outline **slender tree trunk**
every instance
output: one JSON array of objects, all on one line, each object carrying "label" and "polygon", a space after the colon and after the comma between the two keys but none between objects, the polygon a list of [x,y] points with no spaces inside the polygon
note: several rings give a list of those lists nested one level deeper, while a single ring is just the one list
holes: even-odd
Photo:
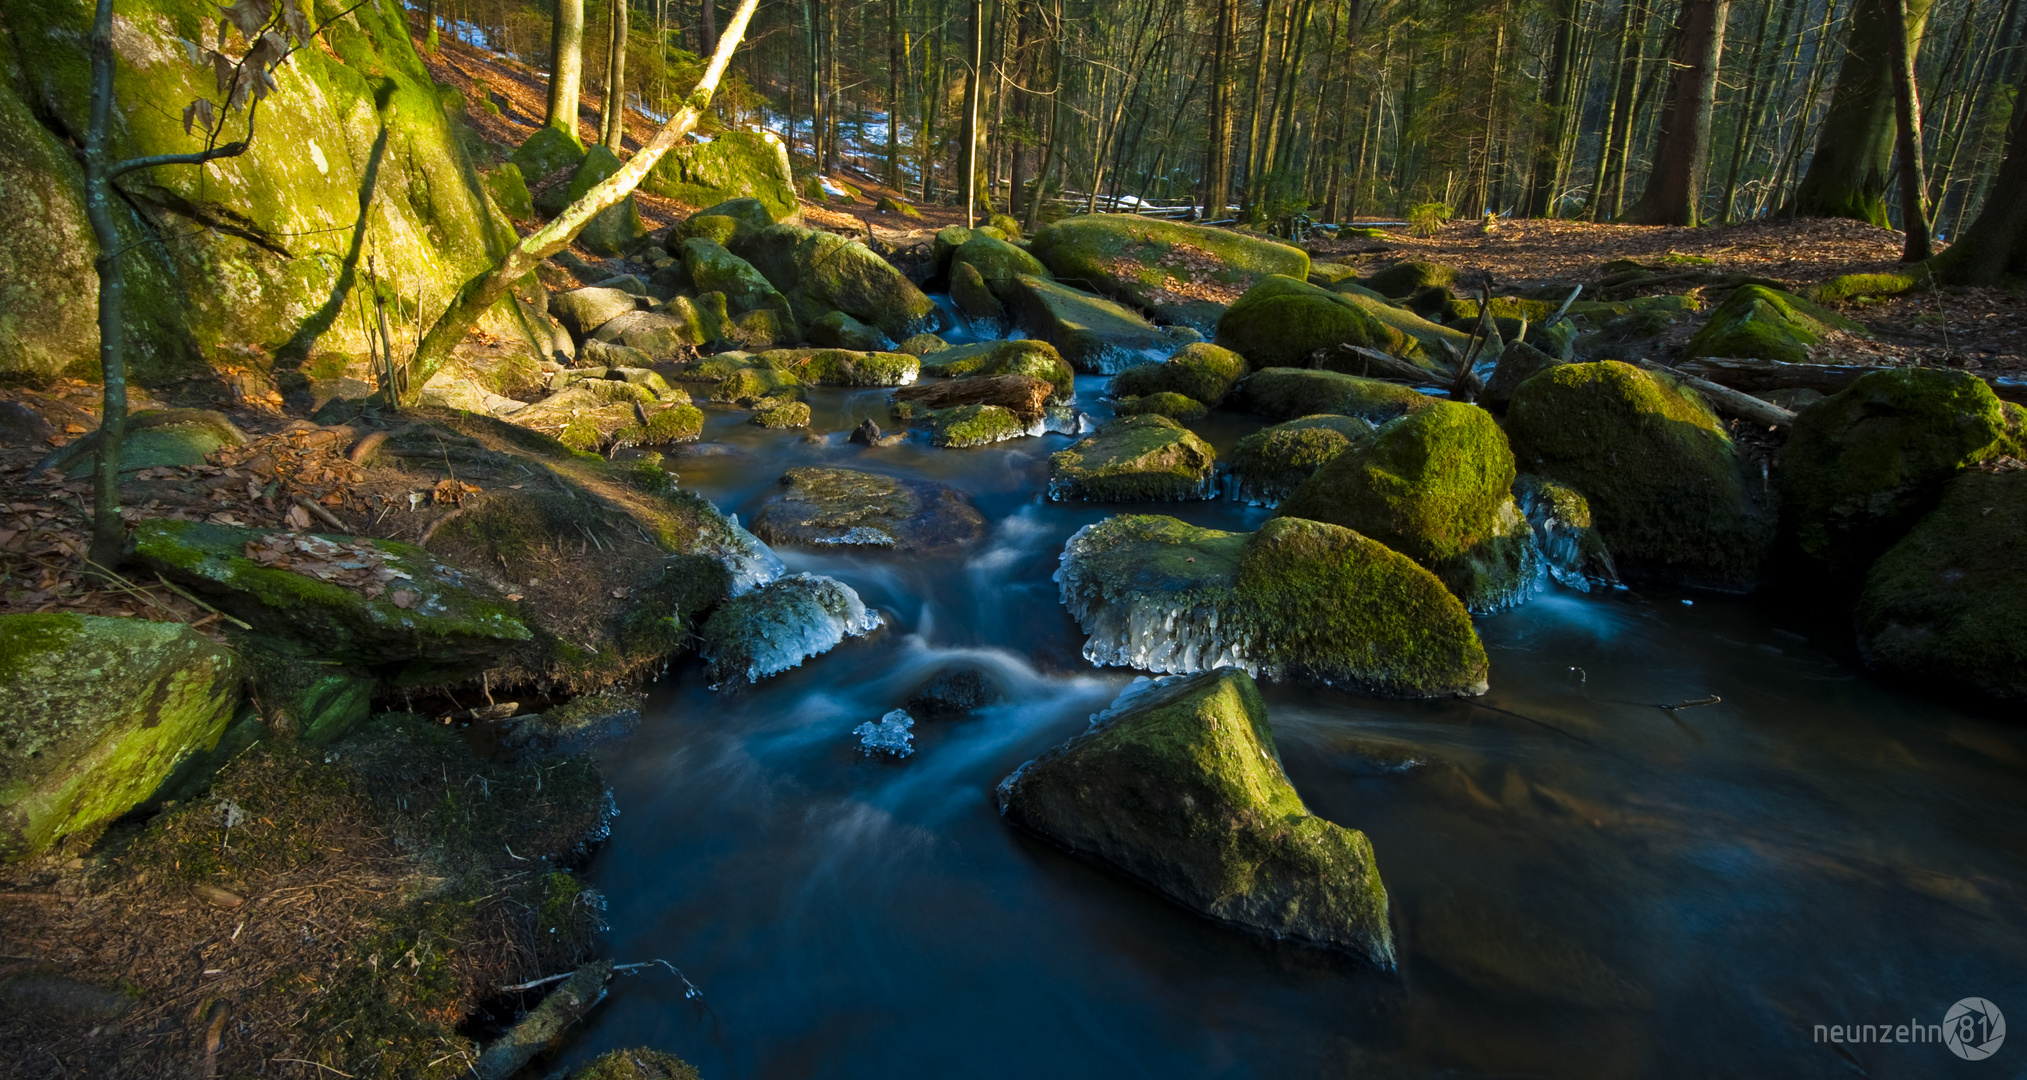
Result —
[{"label": "slender tree trunk", "polygon": [[1064,0],[1055,0],[1052,38],[1056,63],[1052,83],[1050,115],[1047,138],[1041,163],[1036,173],[1036,189],[1022,224],[1025,230],[1032,231],[1039,217],[1042,205],[1046,200],[1046,189],[1050,172],[1059,153],[1060,136],[1067,56],[1064,36],[1066,29],[1064,14]]},{"label": "slender tree trunk", "polygon": [[[1919,97],[1912,52],[1906,34],[1891,35],[1892,76],[1900,159],[1900,190],[1905,241],[1901,262],[1920,262],[1932,256],[1930,230],[1924,196],[1926,171],[1924,166]],[[1908,21],[1908,0],[1894,0],[1892,5],[1897,23],[1905,26]]]},{"label": "slender tree trunk", "polygon": [[1568,88],[1573,60],[1576,13],[1575,0],[1559,0],[1551,8],[1556,24],[1543,93],[1550,108],[1537,144],[1524,215],[1531,217],[1552,216],[1568,111]]},{"label": "slender tree trunk", "polygon": [[1630,158],[1630,146],[1635,117],[1636,96],[1644,62],[1644,49],[1649,11],[1646,0],[1623,0],[1621,27],[1619,81],[1613,100],[1612,119],[1607,146],[1601,152],[1604,169],[1593,219],[1617,217],[1622,207],[1626,175]]},{"label": "slender tree trunk", "polygon": [[1661,225],[1696,225],[1708,158],[1715,88],[1723,47],[1725,23],[1730,0],[1685,0],[1677,27],[1678,55],[1663,108],[1660,142],[1645,192],[1625,216],[1627,223]]},{"label": "slender tree trunk", "polygon": [[977,155],[979,104],[984,53],[984,21],[983,0],[970,0],[970,59],[965,92],[964,117],[962,128],[963,195],[966,226],[975,225],[978,194]]},{"label": "slender tree trunk", "polygon": [[578,141],[577,117],[582,79],[582,42],[584,26],[583,0],[556,0],[552,29],[552,61],[545,124],[565,132],[574,141]]},{"label": "slender tree trunk", "polygon": [[2027,65],[2022,66],[2017,86],[2007,149],[1980,213],[1949,248],[1930,263],[1939,279],[1958,285],[1989,286],[1998,284],[2003,275],[2027,273],[2027,108],[2018,103],[2027,100]]},{"label": "slender tree trunk", "polygon": [[1888,225],[1886,204],[1895,140],[1894,40],[1898,38],[1903,49],[1921,36],[1933,0],[1909,0],[1905,19],[1896,0],[1857,0],[1846,40],[1846,50],[1813,158],[1795,195],[1792,210],[1801,216],[1848,217],[1882,226]]},{"label": "slender tree trunk", "polygon": [[[1785,206],[1792,218],[1795,204],[1787,197],[1789,186],[1800,167],[1802,153],[1808,142],[1810,119],[1814,113],[1827,61],[1829,29],[1835,21],[1837,2],[1833,0],[1824,7],[1824,16],[1816,34],[1817,46],[1810,65],[1810,71],[1785,154],[1768,193],[1768,206]],[[1800,54],[1797,43],[1797,62]]]},{"label": "slender tree trunk", "polygon": [[1773,76],[1771,72],[1762,67],[1762,56],[1767,53],[1769,21],[1777,2],[1783,8],[1779,32],[1772,39],[1776,49],[1785,40],[1798,3],[1794,0],[1766,0],[1748,68],[1748,83],[1744,117],[1740,119],[1721,203],[1722,220],[1727,223],[1735,220],[1736,194],[1744,163],[1759,127]]},{"label": "slender tree trunk", "polygon": [[1246,167],[1247,171],[1244,197],[1242,203],[1242,214],[1250,217],[1257,203],[1260,167],[1262,108],[1266,85],[1266,67],[1273,0],[1261,0],[1261,13],[1254,58]]},{"label": "slender tree trunk", "polygon": [[119,500],[120,457],[127,424],[128,405],[123,343],[124,276],[120,258],[122,244],[114,215],[115,196],[111,176],[110,123],[114,89],[115,52],[113,42],[112,0],[97,0],[91,43],[91,99],[85,150],[86,212],[98,250],[93,261],[99,282],[98,307],[99,360],[104,384],[94,475],[92,534],[88,557],[101,566],[113,567],[124,559],[125,531]]},{"label": "slender tree trunk", "polygon": [[902,111],[902,94],[905,52],[901,24],[901,0],[888,0],[888,67],[887,134],[885,160],[887,185],[897,191],[902,190],[902,182],[898,128]]},{"label": "slender tree trunk", "polygon": [[925,61],[922,76],[921,105],[923,112],[918,130],[922,201],[929,202],[934,196],[934,166],[937,123],[944,89],[943,46],[944,39],[942,28],[944,7],[943,0],[936,0],[931,12],[931,32],[924,36]]},{"label": "slender tree trunk", "polygon": [[1206,181],[1203,203],[1203,220],[1222,219],[1230,201],[1232,144],[1234,131],[1234,86],[1236,70],[1237,0],[1218,0],[1213,50],[1213,86],[1209,114],[1207,118]]},{"label": "slender tree trunk", "polygon": [[602,143],[617,155],[622,151],[625,132],[625,66],[629,32],[629,14],[627,0],[612,0],[609,9],[610,20],[606,80],[602,120],[603,126]]},{"label": "slender tree trunk", "polygon": [[716,18],[716,0],[700,0],[700,45],[706,54],[715,51],[717,35]]}]

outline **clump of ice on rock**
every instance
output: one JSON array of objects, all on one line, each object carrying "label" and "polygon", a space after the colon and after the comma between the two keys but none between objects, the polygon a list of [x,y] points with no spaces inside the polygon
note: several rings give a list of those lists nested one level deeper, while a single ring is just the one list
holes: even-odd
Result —
[{"label": "clump of ice on rock", "polygon": [[[1082,655],[1099,666],[1121,666],[1168,674],[1191,674],[1227,666],[1239,668],[1256,677],[1263,675],[1263,664],[1253,656],[1254,636],[1228,599],[1218,598],[1219,589],[1158,592],[1128,588],[1113,588],[1094,570],[1089,541],[1095,526],[1085,526],[1066,543],[1056,575],[1062,603],[1088,636]],[[1266,677],[1274,677],[1275,669],[1269,664]]]},{"label": "clump of ice on rock", "polygon": [[895,709],[882,716],[880,720],[861,723],[851,732],[860,739],[862,751],[869,756],[881,754],[897,758],[905,758],[913,754],[912,738],[913,718],[904,709]]},{"label": "clump of ice on rock", "polygon": [[705,624],[702,632],[704,657],[710,662],[714,686],[756,681],[800,665],[804,659],[825,653],[849,637],[862,636],[881,626],[880,613],[867,607],[851,587],[832,578],[802,572],[773,581],[753,591],[726,600]]}]

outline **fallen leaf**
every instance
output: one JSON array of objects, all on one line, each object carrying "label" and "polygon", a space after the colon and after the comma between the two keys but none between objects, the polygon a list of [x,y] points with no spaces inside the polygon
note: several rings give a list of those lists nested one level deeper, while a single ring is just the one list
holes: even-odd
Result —
[{"label": "fallen leaf", "polygon": [[390,599],[398,608],[405,609],[411,608],[419,601],[420,597],[418,593],[412,590],[403,589],[394,591],[390,595]]}]

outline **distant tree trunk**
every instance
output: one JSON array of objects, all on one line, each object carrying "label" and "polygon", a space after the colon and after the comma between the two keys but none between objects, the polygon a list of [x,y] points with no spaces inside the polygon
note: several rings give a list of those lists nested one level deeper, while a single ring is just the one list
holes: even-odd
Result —
[{"label": "distant tree trunk", "polygon": [[707,55],[715,50],[717,37],[715,0],[700,0],[700,19],[701,45],[703,53]]},{"label": "distant tree trunk", "polygon": [[944,87],[943,48],[943,1],[937,0],[931,11],[931,30],[924,38],[925,53],[920,96],[922,115],[918,130],[919,150],[919,167],[921,175],[921,199],[926,203],[934,197],[934,165],[936,133]]},{"label": "distant tree trunk", "polygon": [[[900,192],[902,185],[898,128],[902,110],[902,89],[904,82],[905,51],[901,25],[901,0],[888,0],[888,68],[887,135],[885,159],[887,185]],[[707,8],[711,0],[705,0]]]},{"label": "distant tree trunk", "polygon": [[629,14],[627,0],[612,0],[610,7],[610,21],[605,93],[602,114],[602,143],[616,155],[622,151],[625,132],[625,66],[629,32]]},{"label": "distant tree trunk", "polygon": [[1619,77],[1608,114],[1606,137],[1601,141],[1597,185],[1591,208],[1591,220],[1609,219],[1617,216],[1622,207],[1636,95],[1643,62],[1648,9],[1644,0],[1622,0],[1618,50]]},{"label": "distant tree trunk", "polygon": [[1663,107],[1659,143],[1647,185],[1641,199],[1623,216],[1626,223],[1658,225],[1696,225],[1710,146],[1712,111],[1730,0],[1685,0],[1677,26],[1678,52]]},{"label": "distant tree trunk", "polygon": [[2021,76],[2015,89],[2015,103],[2006,153],[1979,214],[1948,249],[1929,263],[1938,279],[1958,285],[1993,286],[2006,274],[2027,274],[2027,108],[2017,103],[2027,101],[2027,66],[2020,67]]},{"label": "distant tree trunk", "polygon": [[984,35],[985,25],[983,0],[970,0],[970,62],[968,66],[962,129],[963,197],[967,228],[975,223],[978,191],[977,154],[979,103],[984,55]]},{"label": "distant tree trunk", "polygon": [[578,141],[577,118],[582,80],[582,41],[584,26],[583,0],[556,0],[552,29],[552,67],[548,95],[546,125],[564,131],[574,141]]},{"label": "distant tree trunk", "polygon": [[1908,0],[1905,19],[1897,0],[1857,0],[1846,37],[1846,51],[1812,160],[1794,196],[1791,211],[1799,216],[1848,217],[1884,227],[1889,224],[1886,205],[1895,140],[1894,40],[1899,37],[1902,49],[1919,39],[1934,0]]},{"label": "distant tree trunk", "polygon": [[1050,172],[1057,156],[1060,136],[1064,79],[1067,60],[1064,42],[1064,0],[1055,0],[1052,39],[1056,61],[1051,86],[1048,132],[1041,161],[1035,175],[1035,191],[1027,206],[1022,228],[1031,231],[1039,219],[1041,208],[1046,199],[1046,189]]},{"label": "distant tree trunk", "polygon": [[1206,175],[1203,214],[1205,220],[1221,219],[1230,202],[1231,182],[1231,158],[1234,129],[1234,86],[1236,71],[1236,41],[1238,30],[1237,0],[1217,0],[1216,26],[1214,30],[1212,92],[1207,126]]},{"label": "distant tree trunk", "polygon": [[1543,92],[1549,115],[1537,142],[1524,215],[1531,217],[1549,217],[1553,211],[1569,107],[1568,90],[1575,46],[1576,5],[1574,0],[1558,0],[1552,7],[1556,24]]},{"label": "distant tree trunk", "polygon": [[[1924,165],[1919,96],[1912,53],[1906,35],[1891,35],[1894,94],[1900,161],[1900,187],[1904,236],[1903,262],[1922,262],[1932,256],[1930,229],[1924,195],[1926,172]],[[1907,20],[1908,0],[1894,0],[1895,17],[1904,25]]]},{"label": "distant tree trunk", "polygon": [[1266,65],[1273,0],[1261,0],[1261,12],[1254,59],[1246,168],[1247,172],[1244,197],[1242,201],[1242,213],[1250,216],[1257,202],[1260,165],[1262,108],[1266,85]]},{"label": "distant tree trunk", "polygon": [[[1728,223],[1735,219],[1737,188],[1743,165],[1759,127],[1773,79],[1772,72],[1762,66],[1762,59],[1769,51],[1766,47],[1771,39],[1775,53],[1787,39],[1793,16],[1798,5],[1794,0],[1766,0],[1747,69],[1748,77],[1744,115],[1737,123],[1737,131],[1721,203],[1721,220]],[[1773,11],[1777,3],[1783,8],[1779,31],[1769,40],[1768,33]]]}]

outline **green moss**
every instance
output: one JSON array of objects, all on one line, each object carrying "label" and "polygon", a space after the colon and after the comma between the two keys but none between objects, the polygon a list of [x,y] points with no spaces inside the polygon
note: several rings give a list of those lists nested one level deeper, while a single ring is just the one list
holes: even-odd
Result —
[{"label": "green moss", "polygon": [[833,311],[821,316],[807,328],[806,335],[810,343],[821,346],[860,351],[876,351],[892,347],[893,343],[877,330],[842,312]]},{"label": "green moss", "polygon": [[892,214],[912,220],[922,220],[922,215],[911,203],[888,196],[883,196],[876,204],[875,211],[882,214]]},{"label": "green moss", "polygon": [[1481,408],[1456,402],[1441,402],[1394,421],[1322,465],[1281,505],[1280,514],[1343,525],[1383,543],[1430,569],[1474,612],[1493,612],[1523,599],[1532,579],[1531,530],[1510,495],[1515,476],[1513,457],[1495,420]]},{"label": "green moss", "polygon": [[950,273],[950,295],[953,303],[967,319],[984,323],[993,329],[1002,326],[1007,322],[1006,308],[994,293],[979,269],[969,262],[954,261]]},{"label": "green moss", "polygon": [[1336,263],[1312,263],[1306,279],[1309,283],[1325,288],[1333,288],[1341,283],[1355,281],[1359,275],[1356,266]]},{"label": "green moss", "polygon": [[1202,298],[1207,289],[1226,300],[1247,290],[1264,277],[1277,274],[1302,279],[1309,273],[1309,256],[1298,248],[1230,231],[1123,214],[1078,216],[1048,226],[1037,233],[1028,250],[1058,277],[1147,310],[1161,303]]},{"label": "green moss", "polygon": [[1130,501],[1169,501],[1210,498],[1215,454],[1210,445],[1174,421],[1158,414],[1121,417],[1104,425],[1099,432],[1050,457],[1049,498],[1107,502]]},{"label": "green moss", "polygon": [[[789,302],[757,269],[725,248],[720,241],[693,235],[681,243],[680,254],[686,272],[697,290],[723,292],[729,312],[740,313],[756,310],[774,310],[788,325],[793,325]],[[715,217],[716,221],[731,223],[729,218]]]},{"label": "green moss", "polygon": [[944,339],[933,333],[924,332],[913,335],[901,342],[896,351],[924,358],[929,354],[942,351],[951,347]]},{"label": "green moss", "polygon": [[1130,366],[1174,352],[1176,341],[1133,311],[1117,303],[1049,280],[1027,275],[1017,277],[1003,292],[1017,324],[1034,336],[1053,345],[1075,369],[1089,373],[1114,374]]},{"label": "green moss", "polygon": [[1004,213],[992,213],[986,221],[986,227],[996,230],[1001,234],[1001,238],[1008,241],[1019,241],[1022,235],[1022,231],[1018,220],[1011,215]]},{"label": "green moss", "polygon": [[1713,356],[1774,360],[1791,363],[1809,363],[1808,347],[1820,343],[1830,329],[1863,334],[1862,326],[1798,296],[1757,285],[1745,285],[1734,291],[1712,314],[1705,326],[1691,339],[1685,349],[1685,358]]},{"label": "green moss", "polygon": [[1061,403],[1074,398],[1074,373],[1054,347],[1045,342],[1025,339],[1012,339],[949,347],[922,354],[921,375],[941,377],[989,376],[1013,374],[1028,375],[1050,383],[1054,390],[1050,400]]},{"label": "green moss", "polygon": [[1142,365],[1128,369],[1114,378],[1109,391],[1116,397],[1142,396],[1170,392],[1188,397],[1210,406],[1218,405],[1247,372],[1246,359],[1231,350],[1207,343],[1197,343],[1185,347],[1166,362]]},{"label": "green moss", "polygon": [[701,1080],[696,1069],[680,1059],[648,1048],[633,1048],[610,1051],[570,1074],[569,1080]]},{"label": "green moss", "polygon": [[788,374],[801,384],[864,387],[897,386],[912,383],[919,376],[921,364],[918,358],[902,353],[880,352],[859,352],[843,349],[794,349],[769,351],[754,357],[755,362]]},{"label": "green moss", "polygon": [[1457,273],[1454,268],[1432,263],[1416,261],[1404,261],[1376,272],[1363,284],[1389,298],[1405,298],[1429,288],[1448,288],[1456,285]]},{"label": "green moss", "polygon": [[1811,298],[1821,303],[1837,303],[1862,298],[1882,298],[1896,296],[1912,291],[1928,283],[1928,274],[1923,268],[1909,273],[1855,274],[1839,276],[1811,291]]},{"label": "green moss", "polygon": [[[1397,337],[1385,351],[1432,369],[1446,369],[1453,364],[1445,343],[1460,356],[1469,350],[1469,334],[1444,326],[1414,311],[1356,289],[1340,287],[1334,294],[1368,314]],[[1353,366],[1362,363],[1356,357],[1334,356],[1330,361],[1341,370],[1364,370]],[[1497,355],[1495,342],[1481,349],[1481,359],[1489,359]]]},{"label": "green moss", "polygon": [[1852,587],[1866,567],[1929,510],[1947,482],[1962,468],[2007,452],[2013,444],[2004,406],[1981,379],[1965,372],[1930,369],[1887,369],[1869,373],[1799,416],[1783,456],[1780,475],[1783,538],[1813,567]]},{"label": "green moss", "polygon": [[1122,416],[1145,415],[1157,415],[1180,421],[1194,420],[1208,414],[1209,406],[1185,395],[1169,391],[1162,391],[1142,396],[1130,396],[1118,398],[1115,403],[1115,412]]},{"label": "green moss", "polygon": [[544,126],[536,130],[512,155],[512,160],[524,178],[538,184],[557,172],[566,169],[574,169],[584,160],[586,151],[581,142],[573,134],[556,127]]},{"label": "green moss", "polygon": [[1321,412],[1358,417],[1378,424],[1428,407],[1437,400],[1400,384],[1329,371],[1291,368],[1272,368],[1255,372],[1240,383],[1233,395],[1233,402],[1243,410],[1277,420]]},{"label": "green moss", "polygon": [[774,222],[799,216],[800,206],[796,196],[786,148],[777,136],[762,132],[722,131],[708,143],[687,143],[673,148],[659,160],[640,185],[644,190],[692,205],[709,206],[737,198],[750,199],[762,206]]},{"label": "green moss", "polygon": [[[1561,306],[1559,301],[1533,300],[1515,297],[1497,296],[1491,299],[1491,313],[1494,318],[1525,319],[1531,324],[1544,322]],[[1452,325],[1462,326],[1475,323],[1479,316],[1480,304],[1477,300],[1461,299],[1450,301],[1445,309]]]},{"label": "green moss", "polygon": [[322,747],[336,741],[369,716],[376,683],[371,677],[323,663],[287,639],[269,635],[244,634],[236,642],[237,650],[253,670],[252,690],[270,733],[292,737],[307,747]]},{"label": "green moss", "polygon": [[[962,448],[988,445],[1027,434],[1027,426],[1011,411],[998,405],[965,405],[945,409],[921,410],[922,417],[899,417],[903,419],[925,419],[930,427],[932,444],[943,448]],[[897,417],[901,414],[897,403]]]},{"label": "green moss", "polygon": [[502,213],[516,221],[534,221],[535,215],[531,195],[518,166],[509,161],[480,174],[487,194]]},{"label": "green moss", "polygon": [[2011,703],[2027,700],[2027,471],[1964,471],[1949,482],[1939,504],[1870,568],[1856,611],[1861,645],[1868,661],[1881,669],[1922,682],[1928,689],[1950,693],[1968,690]]},{"label": "green moss", "polygon": [[1374,432],[1373,424],[1355,417],[1318,414],[1263,428],[1238,440],[1227,457],[1232,497],[1244,502],[1275,507],[1320,466]]},{"label": "green moss", "polygon": [[829,310],[844,311],[897,341],[928,327],[935,317],[935,307],[928,297],[891,264],[859,243],[828,233],[781,224],[755,231],[750,237],[735,237],[732,249],[761,272],[790,302],[795,318],[806,324]]},{"label": "green moss", "polygon": [[1204,915],[1285,937],[1345,949],[1386,968],[1395,963],[1387,897],[1367,838],[1310,814],[1282,770],[1264,704],[1250,676],[1227,669],[1168,684],[1123,700],[1098,726],[1023,766],[1000,786],[997,799],[1008,819],[1079,852],[1097,857]]},{"label": "green moss", "polygon": [[1548,573],[1561,584],[1582,591],[1619,584],[1616,567],[1601,535],[1597,532],[1589,502],[1579,491],[1560,483],[1523,473],[1516,478],[1512,489],[1517,503],[1532,528]]},{"label": "green moss", "polygon": [[1034,255],[1005,241],[980,232],[975,233],[952,252],[953,270],[956,264],[968,264],[974,267],[985,283],[996,289],[1003,288],[1016,277],[1023,274],[1041,277],[1052,276]]},{"label": "green moss", "polygon": [[1699,586],[1735,590],[1750,588],[1756,581],[1767,550],[1770,530],[1747,496],[1728,429],[1697,399],[1647,371],[1614,362],[1552,366],[1519,386],[1508,409],[1506,429],[1519,469],[1567,484],[1587,496],[1599,530],[1623,570]]},{"label": "green moss", "polygon": [[1405,316],[1409,314],[1363,298],[1336,293],[1290,277],[1268,277],[1235,302],[1218,322],[1216,342],[1239,353],[1255,368],[1305,366],[1319,350],[1334,355],[1338,345],[1366,346],[1419,362],[1427,354],[1417,340],[1377,318],[1373,312],[1383,308]]},{"label": "green moss", "polygon": [[807,428],[811,421],[810,408],[805,402],[792,401],[778,404],[756,411],[750,422],[763,428],[776,429]]}]

